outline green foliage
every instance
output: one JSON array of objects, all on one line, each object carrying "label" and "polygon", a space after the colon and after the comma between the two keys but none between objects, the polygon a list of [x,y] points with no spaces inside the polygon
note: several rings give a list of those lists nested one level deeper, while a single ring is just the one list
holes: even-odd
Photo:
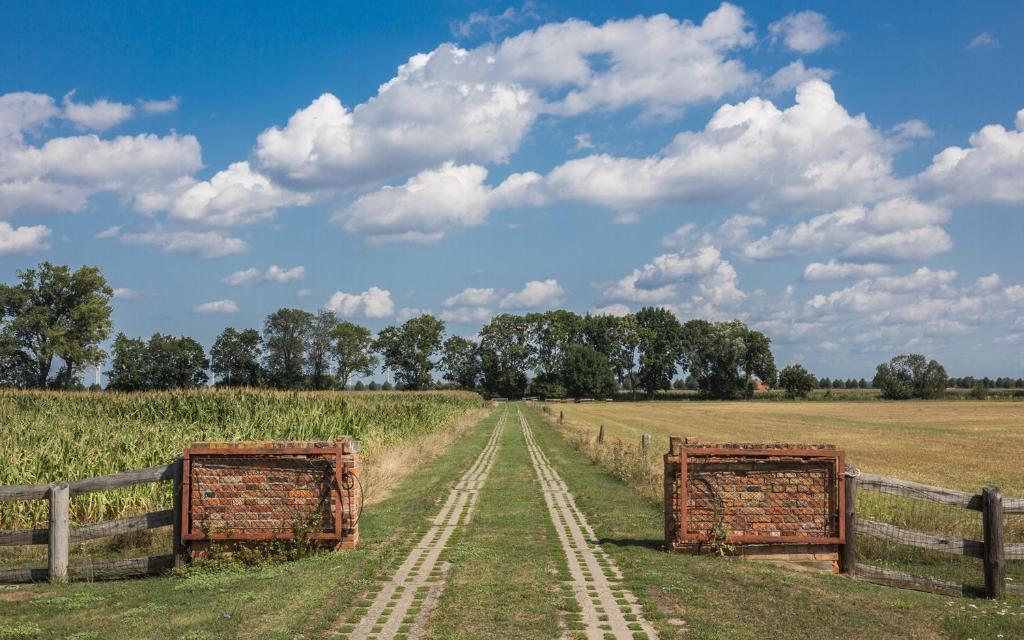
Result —
[{"label": "green foliage", "polygon": [[[975,400],[986,400],[989,396],[989,391],[985,387],[980,385],[975,385],[977,386],[972,387],[968,393],[968,397]],[[1013,396],[1016,397],[1016,394]]]},{"label": "green foliage", "polygon": [[638,350],[640,346],[640,334],[636,316],[631,314],[620,317],[607,315],[585,316],[583,328],[585,341],[606,356],[616,378],[623,387],[632,390],[637,387]]},{"label": "green foliage", "polygon": [[695,379],[701,395],[708,398],[725,399],[753,396],[753,375],[770,385],[774,384],[777,376],[769,338],[760,332],[751,330],[741,321],[711,323],[703,320],[692,320],[684,324],[680,333],[680,363]]},{"label": "green foliage", "polygon": [[335,342],[334,331],[340,321],[332,310],[323,309],[310,320],[308,332],[305,341],[305,352],[308,375],[307,387],[316,390],[328,389],[334,386],[334,381],[330,375],[330,360]]},{"label": "green foliage", "polygon": [[948,379],[945,370],[940,363],[934,360],[929,361],[921,354],[897,355],[887,363],[879,364],[872,384],[880,389],[883,398],[894,400],[914,398],[933,399],[942,396]]},{"label": "green foliage", "polygon": [[[84,266],[73,272],[66,266],[43,262],[36,268],[17,272],[18,284],[12,285],[0,284],[0,384],[40,388],[71,388],[77,386],[85,365],[104,361],[106,355],[99,345],[108,338],[113,327],[110,302],[113,292],[98,267]],[[54,377],[51,372],[58,359],[63,364]]]},{"label": "green foliage", "polygon": [[366,376],[372,375],[379,360],[372,352],[373,339],[369,329],[347,321],[341,321],[336,324],[331,332],[331,353],[336,365],[336,378],[339,386],[344,389],[353,375]]},{"label": "green foliage", "polygon": [[645,307],[635,314],[635,321],[637,329],[637,341],[639,352],[639,371],[637,383],[644,389],[648,396],[652,396],[656,391],[669,389],[676,370],[676,363],[682,354],[679,340],[681,327],[677,319],[670,311],[661,308]]},{"label": "green foliage", "polygon": [[365,386],[362,381],[357,381],[354,386],[353,389],[355,391],[363,391],[365,390]]},{"label": "green foliage", "polygon": [[603,398],[612,395],[616,389],[615,379],[608,361],[607,357],[592,346],[581,344],[572,344],[566,349],[564,361],[562,376],[567,394],[574,398]]},{"label": "green foliage", "polygon": [[269,384],[277,388],[290,389],[302,388],[304,381],[303,373],[306,365],[306,341],[310,334],[313,317],[312,313],[299,309],[282,308],[267,316],[264,325],[263,338],[265,354],[265,367]]},{"label": "green foliage", "polygon": [[809,373],[801,364],[793,364],[782,369],[779,376],[779,383],[782,388],[786,390],[787,396],[793,398],[806,398],[813,389],[816,388],[818,383],[813,374]]},{"label": "green foliage", "polygon": [[481,375],[481,364],[476,343],[469,339],[459,336],[451,336],[443,343],[443,355],[441,360],[440,367],[444,374],[444,379],[454,383],[463,389],[474,390]]},{"label": "green foliage", "polygon": [[397,383],[410,390],[417,390],[430,388],[432,384],[431,372],[435,365],[432,358],[441,349],[445,325],[443,321],[427,313],[407,321],[399,327],[387,327],[379,333],[373,349],[382,355],[384,368],[393,372]]},{"label": "green foliage", "polygon": [[486,393],[492,396],[515,398],[521,397],[525,394],[528,384],[527,371],[533,366],[534,354],[527,335],[527,323],[523,317],[509,314],[499,314],[479,331],[480,341],[479,347],[482,375],[482,386]]},{"label": "green foliage", "polygon": [[141,338],[131,339],[120,332],[113,343],[112,356],[112,369],[108,372],[110,389],[128,391],[182,389],[203,386],[208,382],[207,368],[209,364],[201,344],[189,337],[178,337],[156,333],[145,343]]},{"label": "green foliage", "polygon": [[381,385],[380,388],[381,391],[392,391],[393,387],[390,381],[385,380]]},{"label": "green foliage", "polygon": [[262,336],[254,329],[245,329],[240,332],[229,326],[217,337],[211,350],[211,367],[217,379],[218,386],[242,386],[257,387],[261,385],[264,376],[260,360],[262,353]]}]

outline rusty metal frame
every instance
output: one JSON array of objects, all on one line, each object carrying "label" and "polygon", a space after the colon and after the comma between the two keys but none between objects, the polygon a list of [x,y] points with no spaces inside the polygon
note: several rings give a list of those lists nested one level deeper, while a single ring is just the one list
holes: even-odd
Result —
[{"label": "rusty metal frame", "polygon": [[726,537],[725,543],[750,544],[844,544],[846,539],[845,522],[845,486],[841,479],[845,468],[845,454],[844,450],[826,449],[751,449],[695,447],[689,448],[684,445],[679,445],[679,453],[680,473],[676,539],[679,544],[693,544],[707,542],[704,536],[688,535],[686,525],[688,502],[688,484],[687,480],[688,458],[697,458],[723,456],[738,458],[748,457],[753,458],[775,457],[803,459],[831,459],[834,465],[833,472],[836,483],[837,503],[836,519],[838,536],[764,535],[730,535]]},{"label": "rusty metal frame", "polygon": [[310,539],[343,542],[349,529],[345,527],[345,511],[343,495],[343,476],[349,472],[349,465],[345,460],[344,447],[336,444],[329,446],[303,447],[283,447],[279,448],[254,446],[232,447],[193,447],[185,449],[182,456],[182,480],[181,539],[182,543],[213,541],[240,542],[249,541],[292,540],[295,535],[293,531],[246,533],[232,532],[207,534],[203,533],[191,533],[192,497],[191,490],[191,458],[221,456],[262,458],[280,456],[314,455],[328,459],[333,456],[334,462],[334,475],[331,489],[337,506],[334,516],[334,532],[315,532],[308,534]]}]

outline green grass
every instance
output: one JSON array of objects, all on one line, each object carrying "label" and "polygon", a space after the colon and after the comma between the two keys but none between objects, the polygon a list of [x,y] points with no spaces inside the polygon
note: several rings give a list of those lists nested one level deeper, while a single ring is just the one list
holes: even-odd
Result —
[{"label": "green grass", "polygon": [[453,563],[444,592],[432,617],[427,637],[442,639],[497,638],[510,639],[556,638],[559,634],[559,607],[562,601],[557,585],[565,570],[563,556],[513,408],[509,406],[509,414],[498,452],[467,532],[453,546],[450,558]]},{"label": "green grass", "polygon": [[358,600],[403,557],[437,511],[444,496],[483,448],[495,422],[492,414],[448,451],[423,466],[386,499],[365,513],[361,523],[361,541],[359,550],[320,554],[290,563],[274,564],[244,570],[200,569],[186,575],[106,583],[76,583],[64,586],[39,584],[0,590],[0,638],[95,638],[115,640],[144,637],[177,639],[226,638],[295,638],[301,634],[311,638],[322,634],[354,602]]},{"label": "green grass", "polygon": [[658,626],[663,638],[684,638],[688,640],[776,638],[799,639],[890,638],[995,638],[1002,632],[1005,638],[1024,638],[1024,602],[1012,598],[1003,603],[950,598],[874,585],[836,576],[802,573],[736,558],[700,557],[662,552],[663,518],[660,504],[629,489],[606,468],[590,461],[572,447],[532,409],[528,410],[535,437],[562,476],[599,537],[624,574],[625,584],[640,598],[650,619]]}]

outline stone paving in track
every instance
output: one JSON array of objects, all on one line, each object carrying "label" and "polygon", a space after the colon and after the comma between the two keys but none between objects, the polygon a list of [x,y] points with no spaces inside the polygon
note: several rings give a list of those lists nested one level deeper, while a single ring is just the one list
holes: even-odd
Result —
[{"label": "stone paving in track", "polygon": [[390,579],[382,585],[367,607],[356,609],[357,621],[351,624],[341,624],[335,635],[350,640],[411,640],[422,636],[428,616],[435,606],[444,587],[448,563],[441,557],[447,549],[449,540],[458,528],[469,524],[481,489],[493,464],[507,416],[508,410],[506,406],[481,454],[448,495],[447,500],[430,527]]},{"label": "stone paving in track", "polygon": [[641,609],[635,596],[621,585],[622,574],[597,541],[594,533],[559,474],[555,471],[534,439],[528,423],[521,411],[517,409],[517,414],[534,468],[543,490],[548,509],[567,560],[570,576],[568,585],[580,606],[582,630],[588,640],[654,640],[658,637],[652,625],[643,618]]}]

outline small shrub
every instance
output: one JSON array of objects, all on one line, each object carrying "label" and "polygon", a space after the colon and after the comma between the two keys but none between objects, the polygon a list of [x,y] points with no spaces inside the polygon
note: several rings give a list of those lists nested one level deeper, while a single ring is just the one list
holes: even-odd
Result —
[{"label": "small shrub", "polygon": [[[968,397],[975,400],[986,400],[989,396],[989,391],[984,386],[978,385],[973,387],[972,387],[968,393]],[[1016,393],[1013,395],[1016,397]]]}]

